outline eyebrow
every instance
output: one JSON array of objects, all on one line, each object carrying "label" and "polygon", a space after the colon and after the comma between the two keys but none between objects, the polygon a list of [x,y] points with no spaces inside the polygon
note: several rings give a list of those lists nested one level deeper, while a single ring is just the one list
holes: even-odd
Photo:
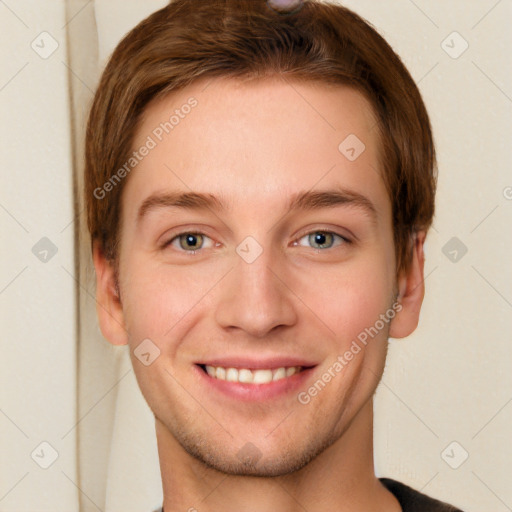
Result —
[{"label": "eyebrow", "polygon": [[[376,225],[378,217],[377,210],[373,203],[365,196],[357,192],[342,188],[310,191],[303,191],[293,194],[288,202],[285,215],[293,211],[302,210],[318,210],[324,208],[331,208],[344,205],[359,209],[370,218],[371,222]],[[153,194],[143,201],[138,211],[137,224],[152,210],[163,208],[179,208],[198,211],[206,210],[219,211],[229,209],[223,199],[212,194],[193,192],[166,192]]]}]

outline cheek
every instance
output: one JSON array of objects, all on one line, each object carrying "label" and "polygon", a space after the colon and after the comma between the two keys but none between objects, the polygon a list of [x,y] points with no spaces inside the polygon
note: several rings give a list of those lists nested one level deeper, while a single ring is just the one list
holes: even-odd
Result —
[{"label": "cheek", "polygon": [[138,339],[148,337],[157,343],[174,335],[185,327],[188,319],[192,318],[201,308],[200,304],[207,301],[208,292],[219,279],[211,272],[207,272],[198,268],[158,265],[147,259],[135,255],[126,261],[124,272],[125,277],[122,290],[124,318],[129,332],[135,343]]},{"label": "cheek", "polygon": [[392,291],[392,282],[389,278],[387,262],[381,258],[374,258],[365,262],[360,261],[353,264],[342,265],[337,268],[319,270],[314,273],[314,278],[300,278],[293,289],[309,308],[314,316],[323,325],[318,325],[331,339],[335,338],[338,343],[348,344],[367,328],[371,327],[390,306],[390,299]]}]

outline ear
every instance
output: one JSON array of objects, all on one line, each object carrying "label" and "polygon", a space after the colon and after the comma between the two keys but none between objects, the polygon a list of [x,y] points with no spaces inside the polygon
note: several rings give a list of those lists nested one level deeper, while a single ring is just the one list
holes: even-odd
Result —
[{"label": "ear", "polygon": [[99,321],[100,328],[104,337],[114,345],[124,345],[128,344],[128,335],[125,327],[123,311],[121,302],[116,285],[116,279],[113,265],[107,260],[99,243],[96,240],[93,244],[93,260],[96,273],[96,309]]},{"label": "ear", "polygon": [[416,329],[419,319],[420,311],[424,296],[424,245],[426,234],[424,231],[419,231],[414,234],[412,252],[410,265],[407,272],[402,271],[398,278],[398,297],[396,301],[400,303],[401,308],[393,319],[390,326],[389,336],[393,338],[402,338],[408,336]]}]

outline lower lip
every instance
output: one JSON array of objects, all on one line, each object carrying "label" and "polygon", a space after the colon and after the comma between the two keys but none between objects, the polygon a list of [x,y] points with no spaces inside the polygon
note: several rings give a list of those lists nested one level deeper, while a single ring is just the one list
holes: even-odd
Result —
[{"label": "lower lip", "polygon": [[311,367],[303,370],[291,376],[267,383],[261,384],[253,384],[227,381],[211,377],[198,365],[194,365],[195,371],[199,373],[199,378],[208,387],[223,394],[228,397],[243,401],[263,402],[275,398],[287,395],[293,392],[298,392],[305,384],[315,367]]}]

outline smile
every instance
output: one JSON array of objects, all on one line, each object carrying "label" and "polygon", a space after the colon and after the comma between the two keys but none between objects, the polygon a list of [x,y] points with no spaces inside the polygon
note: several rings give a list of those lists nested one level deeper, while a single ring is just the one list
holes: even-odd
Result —
[{"label": "smile", "polygon": [[247,402],[262,402],[280,397],[285,398],[297,393],[306,386],[316,366],[283,366],[266,368],[262,367],[250,369],[242,367],[236,368],[232,366],[217,366],[202,364],[194,364],[195,371],[203,390],[204,397],[221,395],[225,398]]}]

